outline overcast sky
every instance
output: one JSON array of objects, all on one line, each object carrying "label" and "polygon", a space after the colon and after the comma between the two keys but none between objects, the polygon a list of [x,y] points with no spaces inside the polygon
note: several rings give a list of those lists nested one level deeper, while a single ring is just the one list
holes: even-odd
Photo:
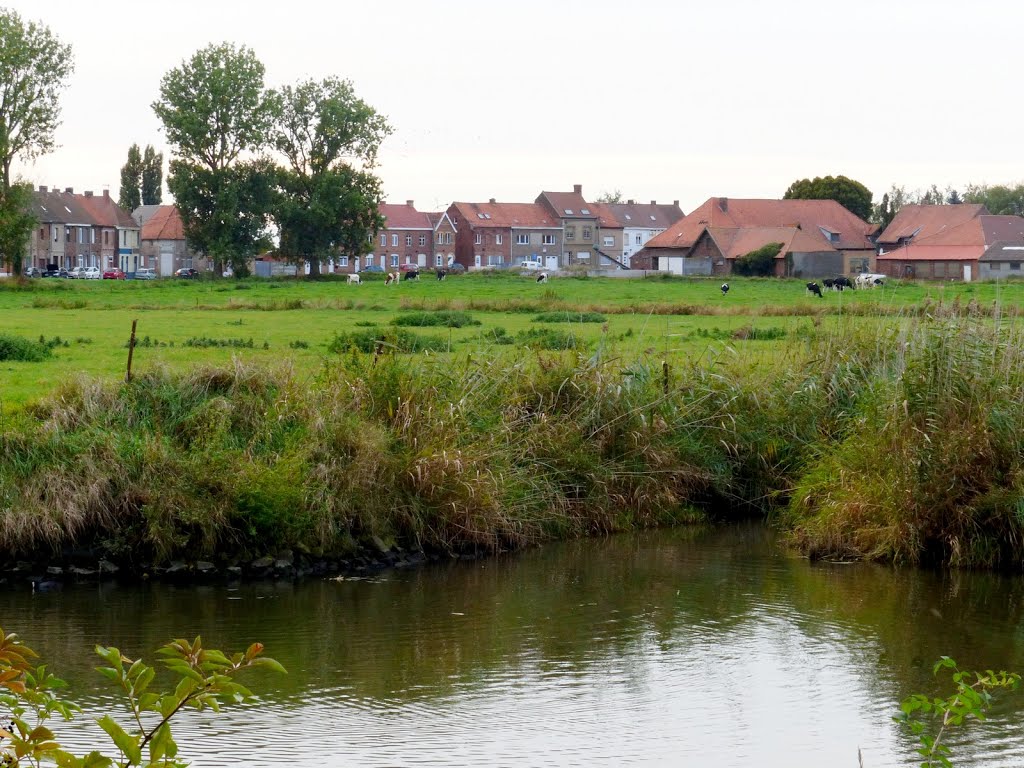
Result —
[{"label": "overcast sky", "polygon": [[454,200],[531,202],[541,190],[569,190],[579,182],[590,199],[612,189],[637,200],[679,201],[687,212],[711,195],[778,198],[795,178],[842,173],[865,183],[879,200],[892,183],[914,187],[1024,181],[1024,89],[1019,82],[1024,6],[1020,0],[861,0],[855,3],[832,0],[619,0],[521,0],[517,2],[384,0],[366,2],[190,0],[163,3],[63,0],[0,0],[29,19],[41,20],[73,47],[77,69],[64,96],[58,151],[18,170],[33,183],[117,193],[119,172],[131,143],[153,144],[170,156],[152,109],[162,75],[208,43],[227,41],[250,46],[264,63],[269,87],[332,75],[352,80],[357,94],[387,116],[396,131],[383,146],[380,170],[389,203],[413,199],[421,210],[442,209]]}]

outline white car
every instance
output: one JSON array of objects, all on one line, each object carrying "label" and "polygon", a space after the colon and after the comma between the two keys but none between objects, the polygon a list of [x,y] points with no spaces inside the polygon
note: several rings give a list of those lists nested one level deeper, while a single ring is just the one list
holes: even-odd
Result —
[{"label": "white car", "polygon": [[84,278],[85,274],[87,268],[83,266],[77,266],[69,271],[68,276],[69,279],[79,279]]},{"label": "white car", "polygon": [[155,269],[151,268],[138,268],[134,274],[134,279],[139,280],[155,280],[157,277]]},{"label": "white car", "polygon": [[94,279],[98,280],[102,278],[102,271],[97,267],[93,266],[82,269],[84,270],[77,276],[84,279]]},{"label": "white car", "polygon": [[536,261],[522,261],[519,266],[520,269],[537,270],[543,269],[541,263]]}]

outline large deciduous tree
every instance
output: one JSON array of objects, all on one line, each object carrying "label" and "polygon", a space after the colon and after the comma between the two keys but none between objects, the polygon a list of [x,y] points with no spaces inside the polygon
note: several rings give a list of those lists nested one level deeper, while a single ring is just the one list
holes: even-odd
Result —
[{"label": "large deciduous tree", "polygon": [[864,220],[868,220],[872,215],[872,193],[861,183],[841,175],[835,176],[817,177],[813,179],[803,179],[793,182],[784,194],[784,199],[833,199]]},{"label": "large deciduous tree", "polygon": [[13,159],[32,160],[53,150],[55,130],[59,124],[60,112],[59,96],[73,70],[71,47],[64,44],[46,27],[35,22],[26,22],[14,11],[0,8],[0,170],[2,174],[0,181],[0,258],[6,260],[15,274],[20,276],[28,239],[34,226],[30,206],[32,193],[11,178]]},{"label": "large deciduous tree", "polygon": [[997,215],[1024,215],[1024,184],[1008,185],[979,185],[973,184],[968,186],[963,196],[965,202],[985,205],[989,213]]},{"label": "large deciduous tree", "polygon": [[118,201],[119,206],[129,212],[135,211],[141,204],[140,188],[143,170],[142,157],[138,144],[132,144],[128,151],[126,163],[120,169],[120,185]]},{"label": "large deciduous tree", "polygon": [[286,161],[278,174],[278,198],[275,215],[280,233],[280,252],[292,258],[310,263],[310,277],[319,276],[321,262],[340,253],[353,257],[368,252],[368,237],[383,225],[378,210],[382,198],[380,182],[373,172],[379,147],[392,131],[385,118],[356,96],[350,82],[333,77],[321,81],[308,80],[280,91],[280,115],[273,133],[273,145]]},{"label": "large deciduous tree", "polygon": [[143,205],[159,205],[162,201],[163,177],[163,154],[156,152],[152,145],[147,145],[142,159],[141,174],[141,200]]},{"label": "large deciduous tree", "polygon": [[212,259],[218,276],[227,261],[238,276],[247,273],[246,260],[264,241],[271,208],[267,167],[252,155],[265,147],[277,110],[277,96],[264,88],[264,67],[250,48],[224,43],[204,48],[165,75],[161,82],[159,100],[152,105],[161,122],[175,157],[171,162],[168,188],[175,197],[187,237],[192,246]]}]

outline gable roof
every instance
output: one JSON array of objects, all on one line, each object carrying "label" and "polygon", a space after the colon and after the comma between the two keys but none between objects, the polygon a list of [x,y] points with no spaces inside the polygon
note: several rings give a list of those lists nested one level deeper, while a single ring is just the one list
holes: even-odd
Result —
[{"label": "gable roof", "polygon": [[810,233],[820,233],[821,227],[839,236],[831,245],[834,249],[873,250],[874,246],[868,238],[875,228],[833,200],[733,199],[714,196],[647,243],[645,248],[690,248],[705,228],[796,227]]},{"label": "gable roof", "polygon": [[457,217],[453,224],[460,227],[462,220],[471,228],[561,228],[561,222],[559,218],[552,216],[545,206],[535,203],[476,203],[456,202],[451,205],[456,209]]},{"label": "gable roof", "polygon": [[385,204],[379,205],[379,211],[385,220],[384,229],[411,229],[416,230],[421,229],[432,230],[433,226],[427,214],[416,210],[414,206],[407,204]]},{"label": "gable roof", "polygon": [[79,196],[67,192],[34,190],[32,203],[33,213],[39,222],[81,225],[88,226],[99,224],[92,212],[81,205]]},{"label": "gable roof", "polygon": [[784,258],[787,253],[796,252],[809,253],[835,251],[833,245],[819,232],[807,232],[796,227],[751,227],[749,228],[706,228],[705,233],[714,240],[719,249],[727,259],[734,259],[747,254],[771,243],[781,243],[782,247],[776,258]]},{"label": "gable roof", "polygon": [[[878,256],[881,260],[974,260],[979,258],[988,247],[999,241],[1012,242],[1024,245],[1024,218],[1017,216],[981,214],[964,221],[957,226],[943,226],[933,234],[925,237],[918,236],[904,245]],[[936,208],[957,206],[926,206]]]},{"label": "gable roof", "polygon": [[916,241],[935,235],[945,230],[957,227],[981,215],[989,213],[983,204],[959,204],[955,205],[904,205],[877,239],[879,246],[898,244],[903,239],[914,237]]},{"label": "gable roof", "polygon": [[92,214],[95,224],[102,226],[130,229],[137,229],[141,227],[130,214],[119,206],[107,193],[99,196],[93,195],[74,195],[81,206]]},{"label": "gable roof", "polygon": [[999,241],[992,244],[984,253],[980,258],[981,261],[997,261],[1001,262],[1008,261],[1024,261],[1024,242],[1020,241]]},{"label": "gable roof", "polygon": [[559,218],[572,219],[595,219],[597,215],[595,211],[596,204],[588,204],[580,192],[551,192],[543,191],[536,200],[536,204],[546,204]]},{"label": "gable roof", "polygon": [[682,219],[684,215],[677,203],[669,204],[659,204],[615,203],[606,205],[624,228],[655,229],[665,230]]},{"label": "gable roof", "polygon": [[165,240],[186,240],[180,213],[175,205],[161,205],[156,208],[142,226],[141,239],[146,241]]}]

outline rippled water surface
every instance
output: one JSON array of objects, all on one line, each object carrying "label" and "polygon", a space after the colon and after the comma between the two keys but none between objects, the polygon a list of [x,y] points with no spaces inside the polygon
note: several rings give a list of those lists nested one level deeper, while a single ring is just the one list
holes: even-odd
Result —
[{"label": "rippled water surface", "polygon": [[[1024,669],[1024,579],[986,574],[946,574],[863,565],[814,565],[785,553],[762,526],[724,529],[669,531],[558,545],[503,558],[389,573],[373,579],[187,588],[163,585],[72,587],[51,594],[9,590],[0,596],[0,625],[23,636],[71,686],[69,693],[93,718],[115,701],[89,650],[96,643],[116,645],[129,655],[149,654],[169,637],[202,635],[206,646],[237,650],[257,639],[289,669],[289,676],[255,675],[248,678],[261,703],[227,711],[219,717],[190,714],[175,730],[186,756],[199,767],[307,765],[342,766],[857,766],[858,747],[868,768],[913,764],[912,746],[891,720],[900,699],[915,691],[940,692],[930,666],[940,655],[951,655],[967,667]],[[1024,766],[1024,696],[1001,699],[992,718],[953,742],[961,765]],[[57,734],[80,749],[103,743],[87,716]]]}]

